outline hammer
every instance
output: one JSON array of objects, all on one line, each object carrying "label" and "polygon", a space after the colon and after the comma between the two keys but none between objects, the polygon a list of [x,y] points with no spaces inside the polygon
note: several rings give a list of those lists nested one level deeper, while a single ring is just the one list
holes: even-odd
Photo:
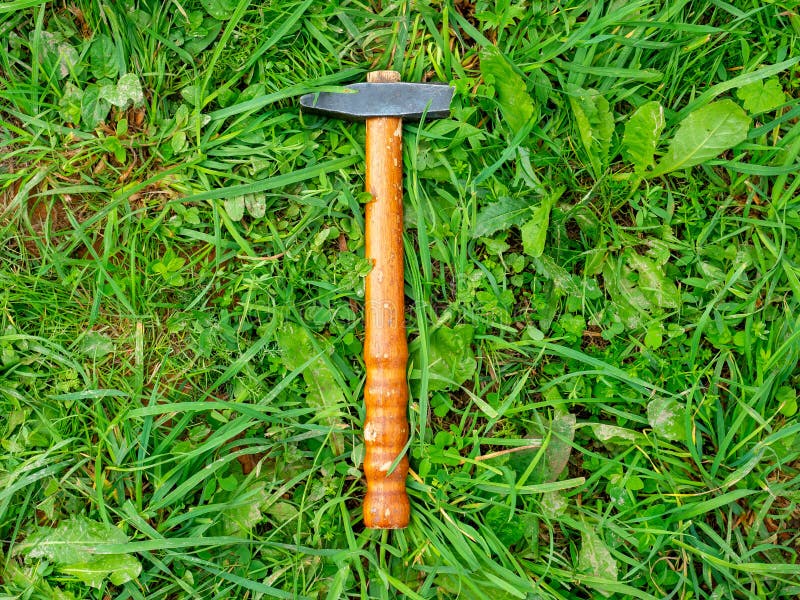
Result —
[{"label": "hammer", "polygon": [[364,440],[365,444],[364,470],[367,484],[363,507],[364,525],[369,528],[394,529],[407,527],[409,521],[410,507],[405,485],[409,460],[403,455],[409,434],[407,413],[408,395],[406,372],[408,356],[404,316],[404,291],[402,224],[402,121],[448,117],[453,88],[446,85],[400,82],[400,73],[393,71],[374,71],[367,74],[367,82],[345,86],[350,93],[313,93],[302,96],[300,102],[302,108],[328,116],[354,120],[366,120],[366,191],[373,197],[366,205],[365,234],[365,256],[372,266],[365,283],[365,334],[364,359],[366,367]]}]

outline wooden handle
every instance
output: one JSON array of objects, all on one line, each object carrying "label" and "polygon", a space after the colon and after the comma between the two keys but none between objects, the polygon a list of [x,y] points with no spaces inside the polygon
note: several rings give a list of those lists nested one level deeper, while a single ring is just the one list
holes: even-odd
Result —
[{"label": "wooden handle", "polygon": [[[367,482],[367,491],[364,501],[364,523],[368,528],[391,529],[402,528],[408,525],[410,509],[405,483],[408,470],[408,459],[404,456],[390,474],[391,466],[403,451],[408,439],[409,429],[407,415],[408,394],[406,372],[408,355],[404,317],[404,292],[402,224],[402,120],[398,118],[371,118],[366,121],[366,189],[374,198],[366,206],[366,258],[374,265],[366,280],[366,332],[364,357],[367,370],[365,392],[366,419],[364,428],[365,448],[364,468]],[[400,81],[400,74],[393,71],[376,71],[368,74],[367,81],[376,83]]]}]

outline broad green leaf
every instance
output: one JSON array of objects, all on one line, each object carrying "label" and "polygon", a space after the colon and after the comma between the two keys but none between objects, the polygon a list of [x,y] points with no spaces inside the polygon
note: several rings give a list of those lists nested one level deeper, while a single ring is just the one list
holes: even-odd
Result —
[{"label": "broad green leaf", "polygon": [[510,229],[513,225],[521,225],[530,214],[531,208],[530,198],[515,198],[505,197],[487,206],[478,213],[475,226],[472,234],[473,238],[488,236],[498,231]]},{"label": "broad green leaf", "polygon": [[179,130],[172,136],[170,144],[172,149],[175,154],[179,153],[186,149],[188,145],[186,132],[183,130]]},{"label": "broad green leaf", "polygon": [[91,45],[89,55],[90,68],[93,76],[98,80],[105,78],[115,80],[119,73],[118,64],[116,58],[116,48],[109,35],[101,34],[96,36]]},{"label": "broad green leaf", "polygon": [[554,519],[565,513],[570,504],[563,490],[557,490],[555,491],[549,491],[542,494],[540,502],[540,506],[545,517],[550,519]]},{"label": "broad green leaf", "polygon": [[263,481],[256,481],[246,488],[236,493],[238,488],[239,480],[235,478],[236,486],[231,495],[224,503],[224,507],[221,511],[221,535],[248,535],[252,530],[263,518],[262,512],[265,504],[269,499],[269,494]]},{"label": "broad green leaf", "polygon": [[6,414],[6,424],[4,434],[8,435],[12,433],[16,427],[25,423],[30,412],[26,410],[14,410]]},{"label": "broad green leaf", "polygon": [[[341,410],[346,404],[345,396],[337,381],[332,369],[321,355],[317,356],[320,352],[315,345],[313,336],[304,326],[286,322],[276,333],[276,341],[280,349],[282,361],[287,369],[295,370],[313,358],[311,363],[303,372],[303,377],[308,389],[307,401],[309,405],[321,409],[323,421],[334,429],[341,427]],[[344,449],[344,442],[341,433],[333,433],[332,440],[334,451],[340,455]],[[319,347],[324,347],[323,340],[318,340]]]},{"label": "broad green leaf", "polygon": [[736,93],[738,98],[743,101],[745,109],[752,114],[757,114],[775,109],[786,101],[786,96],[777,77],[773,77],[764,81],[757,81],[744,86],[738,89]]},{"label": "broad green leaf", "polygon": [[103,140],[102,147],[109,153],[113,154],[118,163],[123,164],[126,159],[126,152],[124,147],[118,138],[114,136],[109,136]]},{"label": "broad green leaf", "polygon": [[751,121],[742,108],[730,99],[726,99],[708,105],[693,112],[682,121],[670,145],[667,153],[647,176],[651,177],[660,176],[670,172],[695,166],[712,159],[746,139]]},{"label": "broad green leaf", "polygon": [[219,488],[225,491],[232,492],[236,490],[239,484],[239,480],[236,476],[232,475],[227,475],[229,476],[221,477],[218,480]]},{"label": "broad green leaf", "polygon": [[628,252],[627,257],[627,264],[639,273],[638,287],[647,300],[652,304],[659,307],[673,309],[678,308],[681,303],[681,295],[675,284],[666,277],[662,269],[651,259],[636,252]]},{"label": "broad green leaf", "polygon": [[114,352],[115,346],[112,340],[108,337],[96,331],[90,331],[82,337],[78,347],[79,352],[84,355],[93,359],[97,359]]},{"label": "broad green leaf", "polygon": [[185,104],[181,104],[176,110],[174,116],[175,120],[175,124],[179,129],[187,125],[189,118],[189,107]]},{"label": "broad green leaf", "polygon": [[280,523],[286,523],[297,517],[298,513],[298,509],[293,505],[288,502],[277,502],[268,508],[267,512]]},{"label": "broad green leaf", "polygon": [[124,544],[129,540],[122,530],[116,527],[78,516],[62,522],[55,528],[41,528],[37,533],[32,535],[25,541],[23,548],[29,558],[45,558],[57,564],[67,564],[80,563],[100,544]]},{"label": "broad green leaf", "polygon": [[574,295],[580,293],[580,289],[573,275],[568,272],[562,265],[555,261],[546,254],[542,255],[533,259],[533,264],[537,273],[546,279],[551,280],[558,294],[567,295]]},{"label": "broad green leaf", "polygon": [[600,423],[589,423],[585,425],[590,428],[597,439],[612,450],[620,446],[628,446],[634,443],[645,443],[647,438],[637,431],[617,426]]},{"label": "broad green leaf", "polygon": [[524,224],[520,228],[522,242],[524,252],[529,255],[535,257],[541,256],[543,252],[546,240],[550,214],[553,201],[552,197],[548,197],[543,199],[541,203],[533,210],[532,217]]},{"label": "broad green leaf", "polygon": [[511,64],[495,46],[489,46],[482,51],[480,65],[481,73],[487,84],[494,86],[501,111],[512,132],[517,133],[532,117],[534,113],[534,107],[524,79],[516,73]]},{"label": "broad green leaf", "polygon": [[494,29],[501,31],[511,26],[515,25],[515,21],[522,18],[526,13],[525,3],[513,4],[508,0],[500,0],[495,3],[476,3],[476,8],[490,8],[490,10],[485,10],[475,13],[475,17],[481,24],[483,30]]},{"label": "broad green leaf", "polygon": [[201,3],[211,17],[221,20],[228,20],[233,14],[237,5],[237,0],[201,0]]},{"label": "broad green leaf", "polygon": [[44,64],[53,69],[57,78],[62,79],[68,77],[72,73],[76,76],[80,74],[83,69],[80,62],[80,55],[76,48],[72,46],[69,42],[65,40],[61,33],[55,33],[48,31],[40,31],[41,48],[44,52],[42,57]]},{"label": "broad green leaf", "polygon": [[338,237],[339,233],[337,228],[329,227],[325,227],[318,232],[314,237],[312,247],[316,249],[321,249],[327,240],[332,239]]},{"label": "broad green leaf", "polygon": [[100,587],[106,577],[117,586],[134,579],[141,573],[141,565],[135,557],[129,554],[95,554],[98,546],[109,544],[121,545],[128,542],[128,537],[117,527],[78,516],[61,522],[56,528],[41,528],[21,545],[19,551],[29,559],[43,558],[55,564],[60,571],[74,576],[93,587]]},{"label": "broad green leaf", "polygon": [[647,347],[651,349],[657,349],[661,346],[663,342],[663,337],[661,324],[649,327],[644,337],[644,342]]},{"label": "broad green leaf", "polygon": [[100,97],[100,88],[96,85],[90,85],[84,90],[81,102],[81,118],[86,129],[92,130],[105,120],[108,115],[111,106],[108,101]]},{"label": "broad green leaf", "polygon": [[[592,530],[581,531],[581,548],[578,560],[578,569],[581,573],[604,579],[611,583],[616,583],[618,579],[618,569],[617,564],[610,551],[599,535]],[[605,597],[609,597],[612,593],[607,590],[599,583],[587,583]]]},{"label": "broad green leaf", "polygon": [[576,415],[564,412],[558,412],[551,423],[552,435],[546,450],[545,461],[546,475],[544,481],[552,482],[557,480],[566,467],[570,456],[577,422]]},{"label": "broad green leaf", "polygon": [[497,238],[481,237],[480,241],[484,246],[487,252],[491,255],[497,256],[502,254],[509,250],[511,246],[505,241],[505,235],[501,234]]},{"label": "broad green leaf", "polygon": [[601,176],[608,163],[611,141],[614,129],[614,121],[608,101],[596,90],[579,88],[574,86],[569,86],[569,101],[574,114],[580,137],[583,145],[589,157],[596,180]]},{"label": "broad green leaf", "polygon": [[116,85],[105,85],[100,88],[100,97],[116,107],[125,108],[130,104],[139,105],[144,102],[144,97],[140,81],[136,75],[132,74],[126,74],[121,77]]},{"label": "broad green leaf", "polygon": [[578,314],[566,313],[561,316],[558,320],[558,324],[563,328],[566,333],[578,338],[582,336],[586,328],[586,322],[584,318]]},{"label": "broad green leaf", "polygon": [[[442,325],[430,337],[428,353],[428,373],[430,377],[428,384],[429,391],[456,389],[474,374],[477,364],[471,345],[475,329],[470,325],[462,324],[451,328]],[[419,361],[415,360],[415,364],[419,365]]]},{"label": "broad green leaf", "polygon": [[[529,433],[529,437],[535,438],[540,436],[547,439],[543,456],[540,456],[531,474],[530,482],[536,484],[549,483],[557,481],[567,465],[571,453],[577,421],[576,416],[557,409],[553,419],[548,425],[542,425],[541,429]],[[515,452],[508,457],[508,465],[519,475],[529,471],[531,462],[540,454],[540,447],[531,448]],[[548,397],[546,401],[555,403],[556,401]],[[553,434],[547,437],[547,429]]]},{"label": "broad green leaf", "polygon": [[647,298],[636,283],[630,281],[629,277],[632,273],[629,267],[622,261],[608,255],[602,266],[604,289],[611,297],[615,313],[620,322],[626,327],[633,329],[643,325],[644,318],[652,306]]},{"label": "broad green leaf", "polygon": [[526,527],[519,517],[505,505],[493,505],[487,512],[485,516],[485,522],[487,527],[493,531],[500,541],[507,546],[511,546],[521,540],[525,533]]},{"label": "broad green leaf", "polygon": [[183,47],[186,52],[193,57],[197,56],[201,52],[209,46],[218,36],[222,28],[222,22],[209,16],[201,20],[202,25],[193,31],[188,35]]},{"label": "broad green leaf", "polygon": [[647,416],[648,422],[657,436],[664,439],[674,441],[683,441],[686,437],[685,419],[686,411],[686,406],[676,400],[667,398],[655,398],[647,404]]},{"label": "broad green leaf", "polygon": [[782,386],[776,391],[775,398],[779,405],[779,410],[782,415],[788,418],[792,417],[797,413],[798,409],[797,393],[796,390],[789,386]]},{"label": "broad green leaf", "polygon": [[63,573],[74,576],[85,584],[95,588],[100,588],[106,578],[114,585],[121,585],[138,577],[142,569],[140,562],[133,556],[125,554],[116,554],[112,555],[99,555],[87,561],[62,566],[57,569]]},{"label": "broad green leaf", "polygon": [[266,196],[263,194],[249,194],[245,196],[245,206],[249,214],[254,218],[263,218],[266,212]]},{"label": "broad green leaf", "polygon": [[623,150],[628,160],[632,162],[637,173],[643,173],[655,164],[654,154],[665,124],[663,107],[655,100],[644,104],[637,109],[626,124],[622,142]]},{"label": "broad green leaf", "polygon": [[241,220],[244,216],[245,204],[245,196],[235,196],[231,198],[225,199],[223,204],[226,212],[231,220],[236,222]]},{"label": "broad green leaf", "polygon": [[65,591],[58,587],[52,587],[43,576],[38,564],[26,565],[18,565],[16,561],[12,560],[6,560],[4,566],[3,576],[5,584],[13,584],[22,589],[31,591],[35,590],[40,593],[31,595],[27,593],[21,596],[12,596],[16,598],[22,597],[27,598],[54,600],[77,600],[72,592]]},{"label": "broad green leaf", "polygon": [[59,101],[59,115],[65,122],[77,125],[80,123],[83,94],[82,90],[68,81],[65,87],[64,93]]},{"label": "broad green leaf", "polygon": [[532,325],[531,325],[526,328],[526,335],[535,341],[541,341],[545,339],[545,334],[538,328]]}]

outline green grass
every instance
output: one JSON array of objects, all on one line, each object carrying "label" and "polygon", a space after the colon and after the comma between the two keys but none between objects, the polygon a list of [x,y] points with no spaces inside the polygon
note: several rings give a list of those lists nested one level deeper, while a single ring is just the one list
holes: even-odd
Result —
[{"label": "green grass", "polygon": [[[576,598],[776,599],[800,596],[800,422],[797,417],[800,347],[800,62],[800,13],[793,2],[747,0],[687,2],[251,2],[232,0],[49,3],[19,0],[0,4],[0,596],[11,598]],[[410,349],[412,522],[403,532],[366,531],[361,522],[363,278],[363,126],[298,113],[300,94],[359,80],[374,68],[397,68],[407,81],[440,80],[456,85],[452,119],[405,127],[406,289]],[[702,146],[691,141],[718,120],[721,125]]]}]

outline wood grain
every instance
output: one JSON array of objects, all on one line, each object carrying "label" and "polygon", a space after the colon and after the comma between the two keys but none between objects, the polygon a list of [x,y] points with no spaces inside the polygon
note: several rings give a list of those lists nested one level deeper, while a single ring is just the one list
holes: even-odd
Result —
[{"label": "wood grain", "polygon": [[[391,529],[402,528],[408,525],[410,509],[406,488],[408,460],[404,455],[390,474],[391,466],[403,452],[409,433],[407,414],[408,395],[406,373],[408,355],[404,317],[404,289],[402,223],[402,120],[398,118],[373,118],[366,121],[366,190],[373,196],[366,206],[366,258],[374,265],[366,280],[365,326],[366,330],[364,357],[367,370],[365,401],[366,416],[364,429],[365,447],[364,469],[367,482],[367,491],[364,501],[364,523],[368,528]],[[367,81],[375,83],[400,81],[400,74],[393,71],[377,71],[368,74]]]}]

